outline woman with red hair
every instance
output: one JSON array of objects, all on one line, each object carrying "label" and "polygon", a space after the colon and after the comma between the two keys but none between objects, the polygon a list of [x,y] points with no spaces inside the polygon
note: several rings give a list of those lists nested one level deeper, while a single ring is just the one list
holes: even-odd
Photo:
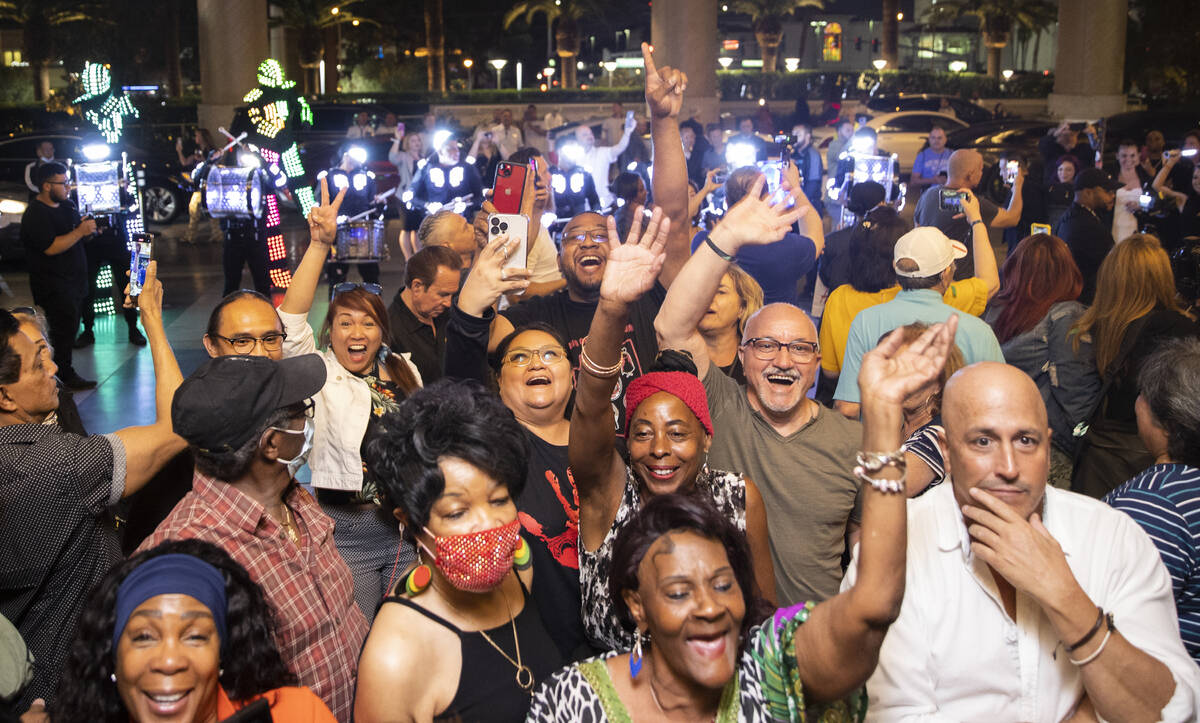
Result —
[{"label": "woman with red hair", "polygon": [[1023,239],[1004,262],[1002,287],[982,317],[993,327],[1007,362],[1022,369],[1034,379],[1046,405],[1052,436],[1050,482],[1059,487],[1069,487],[1075,444],[1074,429],[1088,414],[1093,407],[1101,385],[1095,362],[1090,338],[1080,338],[1077,351],[1070,330],[1087,308],[1077,301],[1082,288],[1082,275],[1063,240],[1048,234],[1037,234]]},{"label": "woman with red hair", "polygon": [[676,351],[660,355],[654,370],[631,381],[625,394],[626,430],[616,430],[625,436],[628,464],[614,446],[614,384],[623,383],[622,371],[626,365],[623,348],[629,306],[653,286],[662,267],[669,223],[656,208],[645,232],[641,233],[642,208],[636,208],[627,241],[621,245],[614,220],[609,216],[609,251],[600,290],[600,300],[580,356],[575,405],[571,420],[568,455],[579,494],[579,562],[584,628],[590,641],[598,650],[627,650],[636,642],[617,614],[608,588],[614,541],[645,501],[660,494],[680,493],[712,505],[747,535],[759,595],[773,601],[775,588],[765,510],[760,494],[752,481],[737,473],[710,469],[705,463],[713,432],[705,390],[689,357]]},{"label": "woman with red hair", "polygon": [[283,352],[288,357],[317,352],[319,344],[327,369],[327,382],[316,397],[311,452],[306,456],[318,502],[335,523],[334,542],[353,574],[356,600],[370,623],[389,587],[390,579],[415,561],[415,551],[405,547],[389,506],[381,504],[380,485],[365,467],[361,452],[379,431],[379,417],[399,408],[400,403],[421,386],[419,373],[407,356],[389,351],[389,319],[378,284],[337,283],[318,338],[307,321],[324,264],[336,235],[336,217],[344,189],[331,204],[325,179],[321,180],[322,204],[309,214],[310,241],[278,312],[287,332]]}]

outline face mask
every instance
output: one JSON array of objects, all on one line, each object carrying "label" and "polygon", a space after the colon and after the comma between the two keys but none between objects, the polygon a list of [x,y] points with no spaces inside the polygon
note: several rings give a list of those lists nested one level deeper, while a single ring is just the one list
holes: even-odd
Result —
[{"label": "face mask", "polygon": [[291,459],[277,458],[276,461],[287,466],[290,477],[294,477],[299,470],[306,464],[308,456],[313,446],[314,426],[311,418],[306,417],[303,431],[272,427],[276,431],[288,434],[304,434],[304,440],[300,452]]},{"label": "face mask", "polygon": [[518,521],[514,519],[511,523],[484,531],[450,536],[438,536],[424,528],[435,540],[436,553],[430,552],[438,569],[452,585],[461,590],[477,593],[487,592],[498,586],[513,566],[515,553],[520,542]]}]

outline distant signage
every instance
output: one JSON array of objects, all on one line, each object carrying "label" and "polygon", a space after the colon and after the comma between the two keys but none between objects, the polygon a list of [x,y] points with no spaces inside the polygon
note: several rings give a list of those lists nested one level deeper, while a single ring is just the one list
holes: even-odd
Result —
[{"label": "distant signage", "polygon": [[740,41],[737,39],[727,39],[722,41],[722,50],[727,51],[735,51],[739,49],[740,45]]}]

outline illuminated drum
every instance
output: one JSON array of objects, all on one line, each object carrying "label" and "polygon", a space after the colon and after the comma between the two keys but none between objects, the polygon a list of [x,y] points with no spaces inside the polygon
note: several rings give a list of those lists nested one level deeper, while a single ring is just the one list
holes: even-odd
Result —
[{"label": "illuminated drum", "polygon": [[385,225],[382,219],[347,222],[339,226],[336,241],[336,261],[343,263],[374,263],[389,258],[385,235]]},{"label": "illuminated drum", "polygon": [[104,161],[78,164],[74,166],[78,206],[82,213],[96,215],[117,213],[122,210],[120,194],[121,164],[117,161]]},{"label": "illuminated drum", "polygon": [[203,187],[203,200],[208,213],[215,218],[261,218],[263,211],[263,193],[261,176],[257,168],[245,167],[226,167],[218,166],[211,169],[204,180]]}]

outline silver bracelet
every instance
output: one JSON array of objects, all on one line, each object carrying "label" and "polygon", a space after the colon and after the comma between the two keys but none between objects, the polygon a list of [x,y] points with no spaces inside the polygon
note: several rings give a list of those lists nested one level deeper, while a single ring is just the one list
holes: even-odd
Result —
[{"label": "silver bracelet", "polygon": [[[903,450],[898,450],[890,453],[866,452],[861,451],[857,453],[856,458],[857,465],[853,471],[856,478],[883,493],[902,493],[906,491],[906,461]],[[897,479],[889,479],[872,477],[870,473],[876,473],[888,466],[896,467],[901,473],[901,477]]]}]

